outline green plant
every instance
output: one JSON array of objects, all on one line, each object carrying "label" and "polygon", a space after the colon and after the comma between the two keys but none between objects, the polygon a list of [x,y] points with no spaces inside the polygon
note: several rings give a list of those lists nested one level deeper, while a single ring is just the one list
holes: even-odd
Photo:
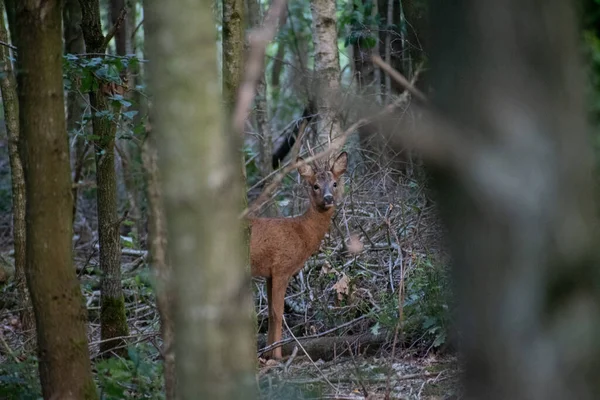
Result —
[{"label": "green plant", "polygon": [[405,313],[405,323],[407,334],[414,340],[421,340],[425,346],[437,348],[445,343],[451,326],[452,293],[450,289],[450,279],[447,267],[433,262],[429,259],[419,261],[407,280],[404,309]]},{"label": "green plant", "polygon": [[[418,348],[438,348],[446,342],[451,325],[452,295],[450,288],[450,278],[446,267],[425,259],[418,262],[405,279],[405,292],[403,310],[403,334],[406,342]],[[373,334],[378,334],[382,328],[390,331],[395,329],[399,318],[398,297],[396,293],[383,292],[380,296],[379,301],[380,309],[375,313],[376,323],[371,329]]]},{"label": "green plant", "polygon": [[[352,11],[343,12],[340,18],[340,31],[346,26],[350,26],[350,31],[345,40],[345,47],[356,44],[363,49],[370,49],[376,46],[378,38],[378,34],[377,30],[373,30],[373,27],[379,27],[381,23],[381,19],[379,14],[374,14],[374,2],[371,0],[354,0]],[[393,26],[387,28],[392,30]]]},{"label": "green plant", "polygon": [[156,356],[156,351],[146,344],[141,344],[134,347],[130,347],[128,350],[129,359],[115,358],[111,358],[101,361],[96,364],[98,385],[100,392],[100,399],[105,400],[142,399],[163,399],[164,395],[162,389],[162,363],[157,361],[152,361]]},{"label": "green plant", "polygon": [[42,397],[38,374],[38,366],[37,359],[32,356],[18,362],[10,358],[0,364],[0,398],[8,400],[36,400]]}]

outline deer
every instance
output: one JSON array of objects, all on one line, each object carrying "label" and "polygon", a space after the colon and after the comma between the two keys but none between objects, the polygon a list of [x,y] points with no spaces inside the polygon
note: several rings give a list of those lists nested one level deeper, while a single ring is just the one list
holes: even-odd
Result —
[{"label": "deer", "polygon": [[[348,156],[346,152],[341,152],[330,167],[302,164],[298,168],[299,174],[308,185],[309,206],[305,213],[297,217],[285,218],[269,218],[253,217],[249,218],[250,232],[250,259],[252,276],[266,278],[268,309],[268,324],[267,347],[281,340],[285,295],[290,279],[300,271],[310,256],[317,252],[325,235],[329,230],[336,202],[341,196],[342,190],[339,179],[347,169]],[[280,346],[265,353],[265,357],[277,360],[282,359],[282,351]],[[299,156],[296,163],[305,161]]]}]

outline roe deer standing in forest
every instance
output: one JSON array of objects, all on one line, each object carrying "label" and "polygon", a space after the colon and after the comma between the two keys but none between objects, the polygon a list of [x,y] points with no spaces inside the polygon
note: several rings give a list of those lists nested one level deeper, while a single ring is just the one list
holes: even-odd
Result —
[{"label": "roe deer standing in forest", "polygon": [[[292,218],[250,218],[251,236],[250,245],[251,271],[253,276],[261,276],[266,278],[268,303],[268,346],[282,339],[282,322],[284,307],[284,298],[290,278],[302,269],[306,260],[319,249],[322,240],[329,229],[336,202],[341,193],[340,177],[346,171],[348,155],[343,151],[337,158],[330,169],[313,166],[306,164],[298,168],[299,173],[309,185],[308,190],[311,205],[303,215]],[[281,347],[277,347],[268,353],[273,359],[281,359],[282,355]],[[303,161],[299,157],[297,161]]]}]

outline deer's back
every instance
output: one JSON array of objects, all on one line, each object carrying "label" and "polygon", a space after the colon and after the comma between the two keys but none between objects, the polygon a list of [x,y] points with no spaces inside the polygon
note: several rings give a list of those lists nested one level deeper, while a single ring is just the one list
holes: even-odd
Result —
[{"label": "deer's back", "polygon": [[250,251],[252,275],[257,276],[270,277],[274,275],[286,275],[290,277],[296,273],[303,267],[304,263],[312,254],[318,250],[321,241],[328,227],[318,227],[308,223],[301,217],[294,218],[253,218],[249,219],[251,230]]}]

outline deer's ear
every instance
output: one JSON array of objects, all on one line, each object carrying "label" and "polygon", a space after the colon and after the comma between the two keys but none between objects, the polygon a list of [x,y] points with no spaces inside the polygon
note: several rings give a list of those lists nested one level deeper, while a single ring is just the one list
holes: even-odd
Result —
[{"label": "deer's ear", "polygon": [[333,164],[331,168],[331,172],[332,172],[334,176],[338,177],[340,176],[346,171],[347,167],[348,156],[346,152],[341,152]]},{"label": "deer's ear", "polygon": [[[305,179],[308,179],[313,177],[314,176],[314,172],[312,167],[308,164],[302,164],[298,169],[299,174]],[[296,160],[297,164],[299,162],[304,162],[303,158],[299,157]]]}]

